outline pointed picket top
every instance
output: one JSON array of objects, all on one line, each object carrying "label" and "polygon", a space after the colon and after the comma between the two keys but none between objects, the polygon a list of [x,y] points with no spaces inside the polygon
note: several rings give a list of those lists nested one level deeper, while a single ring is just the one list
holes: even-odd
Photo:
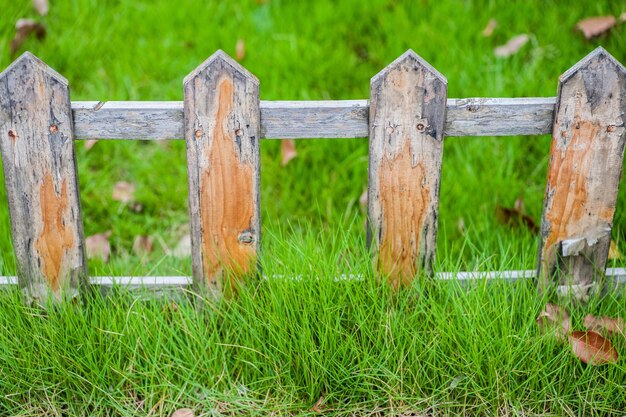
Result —
[{"label": "pointed picket top", "polygon": [[193,79],[202,73],[209,71],[213,68],[216,67],[227,65],[231,67],[235,73],[239,73],[244,77],[251,80],[257,85],[259,85],[259,81],[257,77],[222,50],[219,49],[208,58],[184,78],[183,82],[183,86],[185,86]]},{"label": "pointed picket top", "polygon": [[568,81],[573,76],[580,71],[585,70],[595,65],[603,64],[608,68],[613,67],[611,72],[620,73],[624,76],[626,76],[626,68],[614,57],[607,51],[603,47],[599,46],[569,69],[559,77],[559,82],[562,84]]},{"label": "pointed picket top", "polygon": [[445,85],[447,85],[447,78],[443,75],[430,64],[411,49],[409,49],[371,78],[370,83],[371,85],[375,85],[388,76],[389,73],[397,69],[403,65],[408,66],[412,64],[417,64],[416,70],[421,67],[422,72],[430,73],[438,80]]},{"label": "pointed picket top", "polygon": [[68,82],[66,78],[50,67],[43,61],[27,50],[8,66],[4,71],[0,72],[0,81],[10,76],[15,73],[25,74],[25,70],[29,72],[37,70],[48,77],[58,82],[67,86]]}]

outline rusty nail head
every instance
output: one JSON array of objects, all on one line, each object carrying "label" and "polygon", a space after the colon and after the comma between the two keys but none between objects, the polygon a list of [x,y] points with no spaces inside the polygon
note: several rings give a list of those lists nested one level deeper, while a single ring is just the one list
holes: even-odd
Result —
[{"label": "rusty nail head", "polygon": [[236,136],[242,136],[243,132],[242,129],[238,128],[235,132]]},{"label": "rusty nail head", "polygon": [[53,125],[50,125],[49,129],[50,133],[56,133],[58,130],[58,126],[55,124],[51,124]]},{"label": "rusty nail head", "polygon": [[425,125],[422,123],[418,123],[416,126],[417,130],[421,132],[425,130]]},{"label": "rusty nail head", "polygon": [[17,136],[15,132],[12,129],[8,131],[8,134],[11,139],[15,139]]},{"label": "rusty nail head", "polygon": [[194,132],[196,133],[194,133],[196,138],[200,138],[201,137],[203,133],[201,129],[199,129]]},{"label": "rusty nail head", "polygon": [[608,125],[606,131],[609,132],[614,132],[616,127],[615,125]]}]

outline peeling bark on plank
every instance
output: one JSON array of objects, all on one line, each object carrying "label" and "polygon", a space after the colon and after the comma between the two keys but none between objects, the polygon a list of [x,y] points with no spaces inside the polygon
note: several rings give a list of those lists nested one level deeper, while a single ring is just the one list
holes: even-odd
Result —
[{"label": "peeling bark on plank", "polygon": [[374,249],[376,267],[380,274],[389,277],[389,282],[392,286],[409,285],[418,272],[432,274],[432,264],[435,257],[441,165],[442,161],[447,89],[446,79],[410,49],[371,80],[370,115],[368,213],[368,242]]},{"label": "peeling bark on plank", "polygon": [[195,287],[199,290],[208,289],[216,299],[221,297],[224,290],[225,279],[231,279],[229,288],[235,288],[235,281],[254,271],[260,238],[260,182],[259,147],[260,132],[259,83],[256,78],[223,52],[219,50],[184,79],[184,118],[187,149],[193,273]]},{"label": "peeling bark on plank", "polygon": [[[554,284],[560,285],[559,293],[565,288],[590,290],[596,280],[604,275],[611,238],[611,232],[622,168],[625,139],[626,85],[626,69],[602,48],[598,48],[560,77],[552,140],[551,153],[542,221],[538,270],[539,290],[545,291]],[[585,294],[579,294],[579,298],[585,298]]]},{"label": "peeling bark on plank", "polygon": [[44,302],[51,294],[57,299],[76,296],[80,284],[87,282],[87,267],[84,249],[84,239],[75,161],[70,101],[67,81],[27,51],[0,75],[0,142],[10,216],[13,242],[18,265],[19,284],[22,288],[27,302]]}]

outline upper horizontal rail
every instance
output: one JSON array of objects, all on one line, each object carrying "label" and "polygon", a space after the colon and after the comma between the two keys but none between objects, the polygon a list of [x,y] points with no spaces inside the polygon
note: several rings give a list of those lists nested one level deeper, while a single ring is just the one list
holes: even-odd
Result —
[{"label": "upper horizontal rail", "polygon": [[[85,101],[73,101],[72,106],[75,138],[80,139],[123,139],[154,140],[183,139],[183,101],[113,101],[107,102]],[[324,138],[356,138],[369,136],[369,100],[341,100],[337,101],[261,101],[261,137],[279,139]],[[445,136],[491,136],[536,135],[551,133],[555,97],[539,98],[485,98],[447,99]]]}]

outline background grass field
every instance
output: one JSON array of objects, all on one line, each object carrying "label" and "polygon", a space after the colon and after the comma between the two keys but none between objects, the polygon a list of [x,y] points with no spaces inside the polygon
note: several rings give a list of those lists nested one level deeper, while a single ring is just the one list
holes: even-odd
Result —
[{"label": "background grass field", "polygon": [[[480,284],[467,293],[450,284],[419,283],[409,292],[396,297],[372,284],[364,238],[364,212],[358,201],[367,183],[367,139],[297,141],[298,157],[281,167],[280,141],[261,141],[263,268],[278,274],[302,274],[320,278],[296,283],[256,281],[237,302],[219,307],[216,313],[199,314],[183,302],[174,314],[163,314],[163,303],[133,302],[122,294],[114,305],[101,301],[85,311],[68,306],[46,317],[20,306],[12,295],[3,298],[0,316],[0,414],[58,413],[167,413],[179,406],[195,406],[198,411],[297,412],[309,409],[323,395],[328,409],[365,413],[372,410],[518,414],[613,413],[626,408],[626,371],[624,359],[612,367],[586,368],[535,330],[534,319],[542,303],[529,284],[514,287]],[[0,0],[0,69],[10,64],[9,46],[17,18],[38,18],[48,28],[46,40],[29,39],[20,50],[32,51],[69,80],[72,100],[182,100],[182,79],[218,48],[234,56],[237,40],[244,40],[246,52],[242,64],[260,79],[262,100],[367,99],[370,78],[410,47],[448,78],[449,97],[498,97],[555,96],[558,76],[600,44],[626,64],[626,23],[590,42],[574,29],[577,21],[593,15],[619,15],[626,10],[625,1],[400,1],[365,0],[357,2],[228,1],[51,0],[49,15],[40,18],[27,0]],[[100,141],[90,151],[77,142],[80,187],[86,236],[111,230],[111,262],[90,261],[91,275],[190,275],[190,260],[169,257],[162,246],[175,247],[188,222],[185,141],[156,142]],[[486,270],[534,268],[538,237],[524,228],[501,225],[494,214],[497,205],[510,207],[522,197],[529,215],[539,224],[546,175],[550,137],[446,138],[442,173],[437,270]],[[5,193],[0,184],[0,274],[15,274]],[[111,198],[117,181],[136,183],[140,213]],[[530,42],[510,58],[496,58],[492,50],[520,32],[530,34]],[[620,247],[626,230],[626,194],[621,190],[613,235]],[[624,315],[624,300],[613,298],[588,306],[589,312]],[[139,235],[155,236],[155,251],[141,259],[132,252],[133,239]],[[335,283],[334,274],[363,272],[367,282]],[[480,35],[490,18],[499,23],[491,37]]]}]

